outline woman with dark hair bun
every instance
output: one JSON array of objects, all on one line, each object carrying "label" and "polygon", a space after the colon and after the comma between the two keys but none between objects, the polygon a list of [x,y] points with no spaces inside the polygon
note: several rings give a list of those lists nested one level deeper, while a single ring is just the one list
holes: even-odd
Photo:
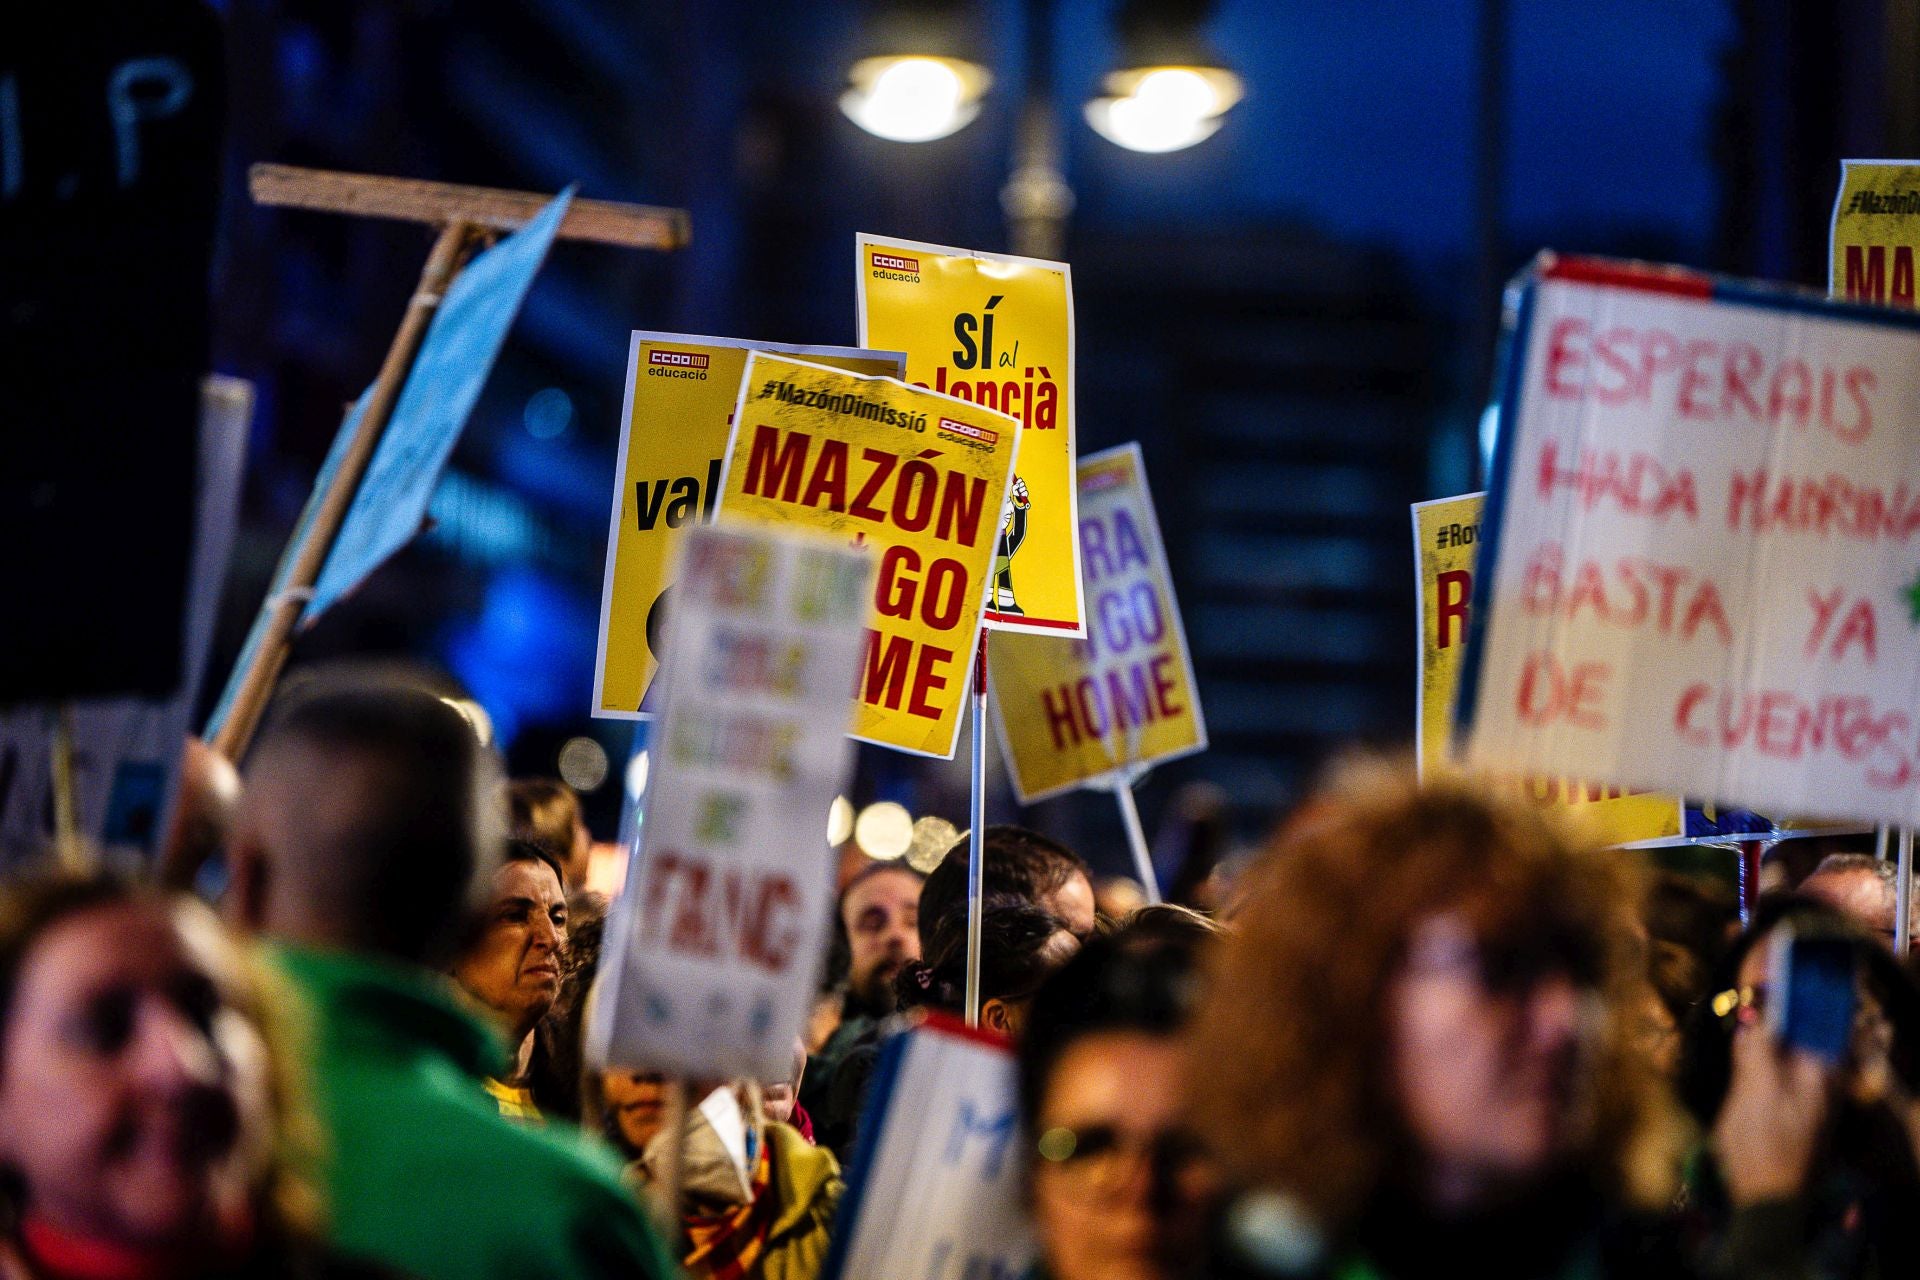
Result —
[{"label": "woman with dark hair bun", "polygon": [[269,997],[269,979],[204,906],[105,877],[33,876],[0,888],[0,1277],[39,1280],[125,1276],[148,1280],[239,1280],[377,1275],[377,1269],[340,1263],[314,1242],[321,1205],[302,1172],[313,1155],[270,1011],[285,999]]},{"label": "woman with dark hair bun", "polygon": [[[1023,1026],[1026,1009],[1043,982],[1076,952],[1080,943],[1064,922],[1042,909],[1012,895],[991,895],[983,902],[980,974],[980,1025],[1017,1040]],[[932,960],[909,962],[894,979],[900,1009],[923,1007],[958,1014],[964,1010],[967,956],[967,912],[964,904],[948,912],[934,929]]]}]

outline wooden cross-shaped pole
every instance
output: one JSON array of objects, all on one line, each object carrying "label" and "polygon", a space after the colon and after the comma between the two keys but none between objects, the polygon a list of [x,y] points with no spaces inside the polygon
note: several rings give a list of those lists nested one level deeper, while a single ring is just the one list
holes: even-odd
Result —
[{"label": "wooden cross-shaped pole", "polygon": [[[262,643],[247,653],[232,703],[210,746],[230,760],[238,761],[254,735],[288,655],[295,626],[324,565],[391,416],[434,313],[461,268],[477,232],[515,230],[530,221],[552,198],[544,194],[263,164],[250,169],[250,191],[255,203],[428,223],[440,231],[336,473],[324,492],[316,494],[285,579],[261,607],[266,620]],[[593,200],[573,200],[557,231],[558,238],[664,251],[680,249],[691,240],[690,218],[684,210]]]}]

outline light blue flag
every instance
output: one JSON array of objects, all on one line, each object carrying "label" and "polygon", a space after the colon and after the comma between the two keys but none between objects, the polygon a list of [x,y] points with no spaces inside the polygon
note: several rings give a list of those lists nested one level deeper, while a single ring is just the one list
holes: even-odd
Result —
[{"label": "light blue flag", "polygon": [[[431,495],[517,314],[571,203],[571,186],[519,231],[475,258],[455,280],[434,317],[379,444],[303,613],[302,624],[309,624],[409,542],[424,526]],[[365,395],[341,431],[348,436],[355,428],[367,399]]]}]

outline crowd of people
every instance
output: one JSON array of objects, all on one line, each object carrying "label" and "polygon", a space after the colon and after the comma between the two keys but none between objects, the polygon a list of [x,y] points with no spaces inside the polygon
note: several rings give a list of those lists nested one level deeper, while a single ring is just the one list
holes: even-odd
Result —
[{"label": "crowd of people", "polygon": [[[1169,904],[1100,911],[1088,862],[1056,839],[1012,825],[983,832],[979,1020],[1015,1052],[1025,1202],[1046,1280],[1278,1277],[1391,1280],[1420,1276],[1866,1280],[1920,1274],[1920,986],[1895,949],[1890,865],[1858,850],[1775,857],[1749,919],[1725,888],[1587,845],[1528,801],[1458,779],[1427,780],[1375,759],[1335,772],[1203,910]],[[903,862],[870,862],[843,883],[820,998],[783,1079],[679,1081],[582,1062],[607,901],[583,888],[589,840],[573,793],[548,779],[507,780],[464,716],[428,692],[365,682],[313,686],[279,709],[233,779],[214,759],[194,766],[219,786],[152,876],[18,869],[0,887],[0,1277],[69,1280],[396,1276],[433,1280],[593,1277],[807,1280],[824,1274],[882,1040],[928,1011],[962,1009],[969,946],[965,840],[926,877]],[[1782,985],[1800,957],[1819,958],[1827,999],[1797,978],[1795,1010],[1842,1011],[1830,1045],[1795,1031]]]}]

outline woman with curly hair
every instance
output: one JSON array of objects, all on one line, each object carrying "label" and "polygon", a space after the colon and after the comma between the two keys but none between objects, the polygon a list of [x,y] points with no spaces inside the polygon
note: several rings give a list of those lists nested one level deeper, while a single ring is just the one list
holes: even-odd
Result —
[{"label": "woman with curly hair", "polygon": [[312,1241],[320,1205],[300,1172],[301,1128],[267,1013],[266,979],[203,905],[105,877],[37,876],[0,888],[0,1251],[0,1277],[16,1280],[122,1277],[156,1280],[369,1276],[385,1272],[338,1262]]},{"label": "woman with curly hair", "polygon": [[1658,1275],[1636,1212],[1663,1210],[1677,1182],[1684,1137],[1634,1036],[1643,962],[1633,923],[1636,898],[1622,859],[1579,845],[1534,806],[1450,779],[1419,787],[1410,775],[1381,765],[1353,765],[1310,805],[1252,873],[1233,933],[1224,939],[1189,1050],[1195,1127],[1245,1194],[1227,1217],[1225,1271],[1388,1278],[1469,1272],[1479,1278]]}]

